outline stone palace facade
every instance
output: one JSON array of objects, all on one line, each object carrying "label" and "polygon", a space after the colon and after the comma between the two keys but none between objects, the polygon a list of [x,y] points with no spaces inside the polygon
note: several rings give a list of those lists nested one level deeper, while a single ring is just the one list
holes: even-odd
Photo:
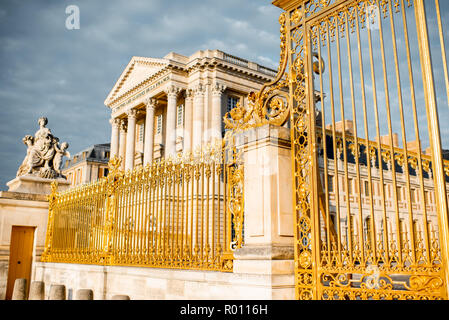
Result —
[{"label": "stone palace facade", "polygon": [[66,159],[62,167],[62,172],[69,182],[71,187],[87,183],[94,182],[103,177],[107,176],[108,172],[108,162],[110,158],[110,143],[105,143],[103,144],[95,144],[79,152],[69,159]]},{"label": "stone palace facade", "polygon": [[192,151],[215,138],[222,138],[224,131],[222,119],[226,112],[235,107],[238,101],[245,106],[248,93],[252,91],[258,91],[263,84],[272,80],[276,74],[276,71],[217,50],[196,51],[189,57],[171,52],[161,59],[144,57],[133,57],[106,98],[105,104],[111,111],[111,157],[116,155],[122,158],[123,169],[131,169],[135,166],[148,163],[163,156],[174,156],[178,153]]}]

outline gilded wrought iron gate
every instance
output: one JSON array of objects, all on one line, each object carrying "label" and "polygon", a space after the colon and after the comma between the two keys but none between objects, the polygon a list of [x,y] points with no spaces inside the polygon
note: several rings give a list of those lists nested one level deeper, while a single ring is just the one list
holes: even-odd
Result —
[{"label": "gilded wrought iron gate", "polygon": [[448,299],[449,259],[448,198],[449,166],[449,150],[443,150],[441,146],[449,147],[449,133],[444,125],[449,121],[449,84],[444,39],[445,18],[449,13],[449,4],[432,0],[274,0],[274,4],[285,10],[279,18],[281,45],[279,72],[273,81],[264,85],[259,92],[250,93],[247,109],[238,105],[224,117],[226,127],[238,131],[266,124],[285,125],[288,121],[291,129],[295,229],[295,286],[297,299]]},{"label": "gilded wrought iron gate", "polygon": [[[449,137],[440,135],[440,124],[448,120],[448,82],[443,29],[439,1],[373,0],[315,1],[294,1],[280,17],[284,62],[281,58],[281,66],[284,70],[283,79],[288,82],[291,132],[295,219],[295,264],[296,298],[302,299],[446,299],[448,283],[448,213],[447,200],[448,164],[443,158],[442,144],[447,144]],[[445,82],[433,78],[442,77]]]}]

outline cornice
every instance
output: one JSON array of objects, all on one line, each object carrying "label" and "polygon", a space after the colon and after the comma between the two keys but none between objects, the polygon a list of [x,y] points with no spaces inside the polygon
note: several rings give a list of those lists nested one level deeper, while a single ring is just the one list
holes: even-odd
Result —
[{"label": "cornice", "polygon": [[256,77],[250,73],[245,72],[245,73],[240,71],[240,70],[233,68],[225,68],[227,67],[221,65],[217,65],[215,69],[222,71],[222,72],[236,77],[260,84],[264,84],[268,82],[273,80],[273,78],[266,76],[265,77],[261,76]]},{"label": "cornice", "polygon": [[[274,79],[276,71],[247,60],[232,56],[224,53],[224,57],[231,58],[248,66],[241,66],[237,64],[229,62],[219,57],[204,57],[196,58],[184,66],[181,62],[168,60],[136,57],[134,56],[119,79],[121,85],[125,82],[128,77],[131,73],[136,63],[144,64],[161,63],[166,62],[165,66],[121,95],[116,97],[106,99],[105,104],[115,112],[123,106],[131,102],[149,91],[145,86],[151,86],[157,84],[157,81],[161,81],[161,85],[165,77],[174,72],[185,73],[187,77],[194,72],[206,69],[212,70],[218,68],[222,71],[231,73],[252,81],[265,83]],[[272,75],[267,74],[267,70],[273,71]],[[113,88],[116,92],[121,86]],[[250,63],[256,69],[249,68]],[[266,70],[265,72],[257,70],[258,68]]]},{"label": "cornice", "polygon": [[202,64],[200,63],[196,63],[190,66],[186,69],[189,75],[196,71],[201,71],[207,68],[211,70],[219,68],[222,70],[227,70],[234,71],[234,75],[236,73],[245,75],[267,82],[273,80],[275,77],[277,71],[273,70],[273,75],[271,76],[264,72],[259,71],[244,67],[239,66],[225,61],[217,58],[214,58]]}]

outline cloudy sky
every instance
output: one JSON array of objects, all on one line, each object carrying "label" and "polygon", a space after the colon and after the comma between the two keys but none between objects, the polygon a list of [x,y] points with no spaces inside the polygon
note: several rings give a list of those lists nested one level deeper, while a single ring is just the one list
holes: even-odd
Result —
[{"label": "cloudy sky", "polygon": [[[69,151],[74,154],[93,144],[109,142],[110,136],[109,111],[102,103],[133,55],[160,58],[172,51],[189,56],[198,50],[217,49],[261,64],[276,69],[279,55],[279,29],[278,18],[281,10],[271,5],[271,0],[188,0],[112,0],[108,1],[92,0],[19,0],[0,0],[0,190],[7,190],[5,183],[13,178],[26,153],[26,148],[21,140],[27,134],[34,134],[38,128],[37,119],[42,116],[47,116],[49,120],[48,126],[56,136],[70,144]],[[434,61],[443,145],[449,150],[449,113],[440,58]],[[66,7],[76,5],[80,11],[80,30],[70,30],[66,29]],[[449,1],[440,1],[444,29],[449,31]],[[429,31],[433,42],[439,42],[434,15],[429,9]],[[391,49],[386,42],[386,58],[390,69],[394,68]],[[379,101],[382,105],[382,75],[378,74]],[[422,90],[417,91],[417,101],[422,111],[424,106]],[[377,72],[381,71],[380,55],[377,47],[375,54]],[[401,77],[407,80],[407,68],[402,57]],[[414,72],[419,72],[419,56],[414,56]],[[393,118],[393,128],[397,133],[401,130],[397,119]],[[413,129],[410,112],[405,114],[409,129]],[[395,82],[394,72],[390,72],[388,81],[394,86]],[[348,94],[348,78],[346,74],[342,84]],[[393,106],[398,104],[392,89],[390,99]],[[345,104],[350,109],[350,95],[345,93]],[[358,88],[356,82],[356,102],[360,105]],[[411,41],[412,51],[417,50],[416,41]],[[411,37],[416,29],[413,23],[410,27]],[[399,26],[402,18],[398,14],[395,18]],[[367,79],[366,88],[368,93],[372,90]],[[419,114],[425,124],[425,111]],[[432,54],[436,54],[439,50],[436,46]],[[415,74],[419,86],[420,75]],[[324,80],[325,92],[329,90]],[[408,8],[409,13],[413,14],[413,8]],[[382,122],[385,114],[380,111]],[[362,50],[368,50],[365,42]],[[349,109],[347,119],[352,117]],[[355,63],[355,78],[358,67]],[[424,133],[428,128],[419,128]],[[445,42],[449,42],[445,33]],[[404,104],[409,103],[405,97]],[[387,133],[384,127],[382,134]],[[413,132],[408,136],[413,138]]]},{"label": "cloudy sky", "polygon": [[[26,148],[21,139],[27,134],[34,134],[38,128],[37,119],[41,116],[47,116],[49,120],[48,126],[56,136],[70,144],[69,151],[73,154],[93,144],[109,142],[110,134],[109,113],[103,102],[132,56],[143,56],[160,58],[172,51],[189,56],[200,49],[217,49],[276,69],[279,53],[279,31],[278,18],[281,10],[273,6],[269,0],[209,0],[205,1],[191,0],[128,0],[92,1],[32,0],[1,0],[0,7],[0,190],[7,190],[5,183],[13,178],[26,153]],[[66,30],[66,8],[70,5],[78,5],[80,12],[80,30]]]}]

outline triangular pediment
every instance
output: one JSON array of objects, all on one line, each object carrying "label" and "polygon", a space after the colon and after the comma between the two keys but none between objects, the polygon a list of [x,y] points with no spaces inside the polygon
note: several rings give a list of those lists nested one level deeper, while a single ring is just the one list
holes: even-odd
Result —
[{"label": "triangular pediment", "polygon": [[168,61],[164,59],[159,59],[143,57],[133,57],[128,64],[111,91],[105,101],[106,105],[121,96],[125,94],[129,91],[138,86],[145,81],[150,78],[168,65]]}]

